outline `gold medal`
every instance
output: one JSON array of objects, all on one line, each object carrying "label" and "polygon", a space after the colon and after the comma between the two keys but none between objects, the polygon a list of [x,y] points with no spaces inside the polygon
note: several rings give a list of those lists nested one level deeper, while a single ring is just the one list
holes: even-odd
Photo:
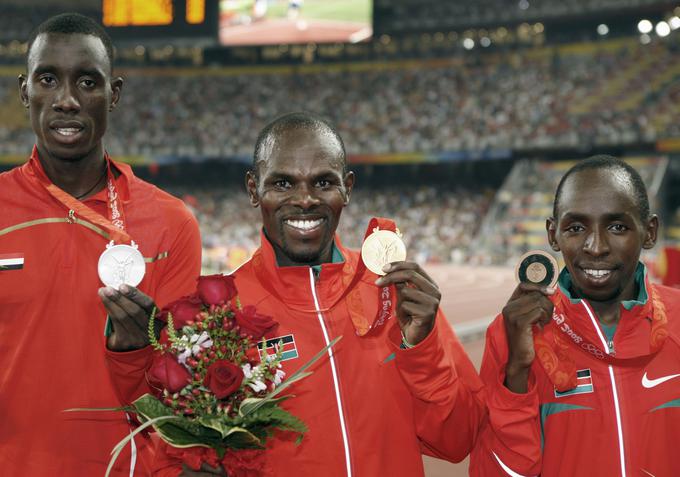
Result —
[{"label": "gold medal", "polygon": [[378,275],[385,275],[382,268],[389,263],[406,260],[406,248],[402,240],[398,231],[396,233],[388,230],[381,230],[377,228],[364,240],[361,251],[361,256],[365,265],[369,270]]},{"label": "gold medal", "polygon": [[536,284],[548,287],[554,287],[558,278],[558,265],[556,259],[551,255],[546,252],[539,250],[535,250],[526,253],[521,257],[515,271],[516,280],[521,283],[525,283]]}]

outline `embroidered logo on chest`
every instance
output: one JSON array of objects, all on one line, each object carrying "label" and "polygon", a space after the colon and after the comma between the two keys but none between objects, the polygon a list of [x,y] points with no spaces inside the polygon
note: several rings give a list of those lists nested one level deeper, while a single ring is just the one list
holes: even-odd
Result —
[{"label": "embroidered logo on chest", "polygon": [[[269,339],[264,344],[264,351],[269,355],[275,355],[280,348],[282,352],[280,361],[283,361],[298,358],[298,353],[293,333]],[[258,348],[262,354],[263,349],[263,342],[258,342]]]},{"label": "embroidered logo on chest", "polygon": [[554,394],[556,398],[564,397],[579,394],[591,393],[594,392],[594,387],[590,369],[583,369],[577,371],[577,385],[575,388],[562,392],[557,391],[557,389],[554,390]]}]

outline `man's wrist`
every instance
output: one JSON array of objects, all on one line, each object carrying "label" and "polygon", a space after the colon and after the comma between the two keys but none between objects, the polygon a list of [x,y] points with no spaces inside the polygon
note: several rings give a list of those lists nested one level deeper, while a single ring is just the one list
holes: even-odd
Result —
[{"label": "man's wrist", "polygon": [[505,369],[505,376],[504,385],[511,391],[518,394],[525,394],[528,390],[528,385],[530,366],[528,367],[509,362]]}]

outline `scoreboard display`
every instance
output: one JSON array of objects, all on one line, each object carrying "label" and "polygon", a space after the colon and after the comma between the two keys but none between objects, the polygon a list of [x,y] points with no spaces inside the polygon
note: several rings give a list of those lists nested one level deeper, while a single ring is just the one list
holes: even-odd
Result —
[{"label": "scoreboard display", "polygon": [[114,37],[137,38],[160,37],[211,37],[216,38],[218,21],[218,0],[102,0],[102,23]]}]

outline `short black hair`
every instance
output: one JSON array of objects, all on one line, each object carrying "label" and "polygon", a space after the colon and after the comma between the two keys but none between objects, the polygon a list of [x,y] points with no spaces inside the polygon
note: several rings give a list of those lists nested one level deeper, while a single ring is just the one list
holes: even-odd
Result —
[{"label": "short black hair", "polygon": [[110,64],[111,70],[113,70],[114,56],[114,49],[112,41],[110,37],[101,25],[91,18],[77,13],[64,13],[49,18],[38,26],[30,35],[28,40],[27,59],[28,60],[32,46],[39,35],[52,33],[59,34],[78,34],[93,35],[101,40],[105,48]]},{"label": "short black hair", "polygon": [[645,184],[637,170],[624,161],[615,157],[608,155],[596,155],[580,161],[569,169],[560,180],[555,194],[553,206],[553,216],[557,221],[558,215],[557,210],[559,201],[563,187],[568,177],[576,173],[587,170],[615,169],[626,173],[634,190],[635,198],[639,211],[641,220],[648,221],[650,214],[650,209],[647,191]]},{"label": "short black hair", "polygon": [[278,117],[265,126],[259,134],[256,140],[252,164],[252,172],[259,178],[259,164],[266,160],[262,156],[265,143],[272,135],[280,134],[282,132],[294,129],[308,129],[316,131],[328,131],[335,139],[341,148],[343,165],[343,173],[347,173],[347,163],[345,145],[340,135],[334,125],[329,121],[316,114],[308,112],[292,112]]}]

